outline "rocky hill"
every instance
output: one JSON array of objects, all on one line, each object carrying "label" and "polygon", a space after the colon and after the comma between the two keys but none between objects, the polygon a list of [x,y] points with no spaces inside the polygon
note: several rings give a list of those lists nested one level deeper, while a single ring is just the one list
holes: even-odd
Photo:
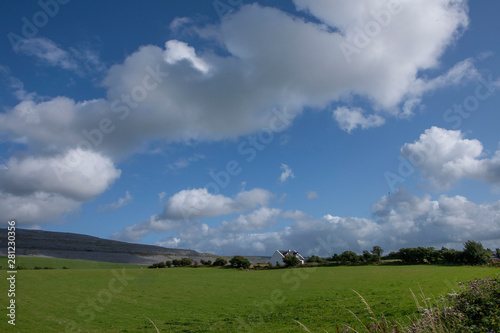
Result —
[{"label": "rocky hill", "polygon": [[[16,254],[21,255],[42,256],[60,258],[89,260],[120,263],[149,264],[156,262],[183,258],[187,257],[198,262],[202,259],[207,260],[213,260],[216,256],[211,254],[201,253],[191,250],[177,249],[148,245],[136,244],[99,238],[80,234],[21,229],[16,228]],[[6,256],[7,251],[7,229],[0,229],[0,255]]]}]

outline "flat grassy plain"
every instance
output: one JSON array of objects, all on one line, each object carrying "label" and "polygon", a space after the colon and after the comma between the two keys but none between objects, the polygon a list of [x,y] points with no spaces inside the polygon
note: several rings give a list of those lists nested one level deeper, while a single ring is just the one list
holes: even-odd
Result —
[{"label": "flat grassy plain", "polygon": [[[60,269],[65,266],[74,269],[111,269],[126,268],[130,269],[135,268],[148,267],[144,266],[131,264],[113,263],[82,260],[69,259],[51,258],[27,256],[16,256],[16,266],[21,265],[27,267],[28,269],[32,269],[36,266],[45,267],[51,267],[55,269]],[[7,267],[7,257],[0,257],[0,264],[3,268]]]},{"label": "flat grassy plain", "polygon": [[[294,320],[298,320],[314,332],[321,331],[336,332],[336,326],[342,328],[344,324],[360,325],[347,309],[357,314],[362,320],[369,321],[369,315],[361,301],[352,289],[363,295],[377,315],[385,315],[389,320],[408,321],[407,316],[416,315],[416,306],[410,291],[419,292],[420,286],[428,297],[442,295],[458,289],[457,283],[478,277],[495,276],[500,273],[499,269],[491,268],[459,266],[371,266],[302,268],[255,271],[209,268],[141,269],[139,265],[132,268],[113,267],[109,268],[88,269],[71,262],[65,262],[71,269],[39,270],[18,270],[16,286],[17,317],[15,331],[7,323],[7,316],[0,323],[0,331],[33,332],[157,332],[146,317],[151,319],[162,332],[305,332]],[[8,305],[5,264],[1,270],[0,295],[1,304]],[[38,266],[48,266],[42,260],[38,260]]]}]

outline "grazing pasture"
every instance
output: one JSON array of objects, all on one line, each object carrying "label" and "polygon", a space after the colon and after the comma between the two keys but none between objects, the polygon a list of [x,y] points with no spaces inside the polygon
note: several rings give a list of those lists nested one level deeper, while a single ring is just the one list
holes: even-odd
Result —
[{"label": "grazing pasture", "polygon": [[[298,320],[312,331],[336,332],[336,326],[341,328],[345,325],[360,325],[348,309],[365,321],[370,321],[369,315],[360,299],[352,290],[360,292],[378,316],[384,314],[390,320],[407,322],[407,317],[415,315],[417,310],[410,288],[416,293],[422,289],[428,297],[437,297],[457,289],[457,283],[478,277],[493,276],[499,273],[499,269],[464,266],[417,265],[413,266],[348,266],[262,270],[258,271],[209,268],[183,268],[149,269],[131,266],[118,265],[106,268],[97,264],[92,268],[84,267],[93,263],[70,260],[63,263],[56,260],[50,264],[44,261],[55,259],[31,258],[35,260],[28,265],[53,266],[58,269],[26,270],[18,271],[16,291],[16,332],[156,332],[148,317],[153,321],[161,332],[236,332],[240,331],[269,332],[305,332],[294,320]],[[12,331],[5,318],[0,324],[0,331]],[[3,291],[9,289],[4,276],[0,285]],[[3,305],[7,302],[6,292],[2,292],[0,298]],[[1,275],[6,275],[5,264]],[[71,269],[60,269],[64,264]],[[23,258],[19,258],[19,264],[23,264]]]}]

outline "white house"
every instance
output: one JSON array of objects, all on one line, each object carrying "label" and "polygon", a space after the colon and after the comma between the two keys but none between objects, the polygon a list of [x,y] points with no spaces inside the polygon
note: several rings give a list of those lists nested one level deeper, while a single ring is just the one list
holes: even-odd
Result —
[{"label": "white house", "polygon": [[305,260],[299,252],[295,251],[288,249],[290,250],[279,251],[281,250],[276,250],[274,254],[272,256],[270,260],[270,264],[274,266],[274,265],[281,264],[279,265],[284,265],[283,259],[288,255],[292,255],[297,257],[300,260],[301,264],[305,264]]}]

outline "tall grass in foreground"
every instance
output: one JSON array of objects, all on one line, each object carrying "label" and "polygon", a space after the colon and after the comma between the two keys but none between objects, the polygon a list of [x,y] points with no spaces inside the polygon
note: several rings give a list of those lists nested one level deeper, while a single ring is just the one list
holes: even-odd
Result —
[{"label": "tall grass in foreground", "polygon": [[[371,323],[363,323],[354,312],[347,309],[358,321],[363,329],[357,329],[347,325],[341,330],[337,328],[337,332],[343,332],[394,333],[406,332],[411,333],[439,333],[470,332],[477,333],[482,332],[491,333],[500,332],[500,275],[494,278],[489,277],[459,284],[461,291],[436,299],[427,298],[421,288],[418,298],[410,289],[420,314],[417,318],[410,318],[412,324],[406,325],[396,322],[390,322],[382,315],[379,320],[368,303],[359,293],[353,290],[361,299],[370,315]],[[311,332],[307,327],[298,321],[296,321],[305,331]]]}]

